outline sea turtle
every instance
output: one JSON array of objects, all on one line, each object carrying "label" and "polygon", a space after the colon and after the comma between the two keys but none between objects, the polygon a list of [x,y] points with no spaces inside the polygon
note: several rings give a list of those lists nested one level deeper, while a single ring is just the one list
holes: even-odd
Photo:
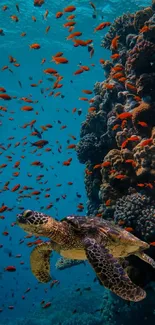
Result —
[{"label": "sea turtle", "polygon": [[34,235],[38,235],[50,238],[50,241],[42,243],[35,247],[31,253],[30,259],[32,272],[39,281],[45,283],[51,280],[50,271],[50,256],[53,250],[57,251],[61,255],[65,258],[87,260],[95,271],[97,276],[104,286],[122,298],[126,300],[137,302],[145,298],[146,292],[141,288],[137,286],[132,282],[120,263],[122,259],[130,255],[135,255],[155,268],[155,261],[143,252],[145,249],[149,248],[149,244],[143,242],[127,231],[106,220],[100,218],[69,216],[62,220],[58,221],[43,213],[31,210],[27,210],[17,216],[17,224],[27,232]]}]

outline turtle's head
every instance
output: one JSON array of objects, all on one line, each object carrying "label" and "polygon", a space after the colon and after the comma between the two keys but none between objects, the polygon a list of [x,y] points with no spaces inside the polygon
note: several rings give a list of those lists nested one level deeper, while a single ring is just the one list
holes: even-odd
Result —
[{"label": "turtle's head", "polygon": [[52,220],[54,221],[54,219],[43,213],[31,210],[26,210],[22,213],[17,215],[17,223],[21,228],[27,232],[32,234],[35,235],[47,236],[48,237],[49,232],[48,228],[48,224],[51,224]]}]

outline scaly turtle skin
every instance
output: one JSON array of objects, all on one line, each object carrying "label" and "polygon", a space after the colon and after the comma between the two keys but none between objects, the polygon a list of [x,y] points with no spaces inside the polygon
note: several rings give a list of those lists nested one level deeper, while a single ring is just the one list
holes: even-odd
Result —
[{"label": "scaly turtle skin", "polygon": [[123,268],[119,260],[130,255],[135,255],[151,265],[155,269],[155,261],[143,252],[145,249],[149,248],[149,244],[145,243],[123,229],[122,229],[108,221],[98,218],[69,216],[61,221],[57,221],[45,214],[31,210],[27,210],[17,216],[17,224],[26,231],[34,235],[38,235],[50,238],[49,242],[42,243],[33,249],[30,259],[32,272],[40,282],[47,282],[51,280],[50,271],[50,256],[53,250],[57,251],[61,256],[71,259],[86,260],[86,258],[93,268],[102,284],[123,299],[136,302],[145,298],[146,294],[144,290],[137,286],[132,282]]}]

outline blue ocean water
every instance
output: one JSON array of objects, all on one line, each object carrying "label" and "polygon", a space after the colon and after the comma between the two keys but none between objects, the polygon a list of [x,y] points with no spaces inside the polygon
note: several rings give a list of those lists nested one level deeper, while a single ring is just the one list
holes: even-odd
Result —
[{"label": "blue ocean water", "polygon": [[[58,257],[56,253],[52,259],[52,273],[55,279],[59,280],[60,284],[51,288],[49,284],[39,284],[30,271],[30,263],[29,258],[32,248],[26,244],[35,238],[25,239],[26,233],[14,224],[16,216],[20,212],[20,208],[37,210],[45,212],[59,219],[71,214],[87,214],[86,205],[87,198],[84,186],[84,172],[85,166],[79,163],[74,149],[67,149],[68,144],[75,144],[79,141],[81,124],[86,118],[88,103],[78,99],[85,96],[81,90],[86,89],[92,90],[96,81],[102,82],[105,78],[99,60],[104,59],[109,59],[111,53],[101,47],[101,42],[106,30],[97,33],[93,33],[94,28],[104,20],[112,22],[115,18],[126,12],[133,12],[146,6],[150,5],[150,1],[98,0],[94,1],[97,11],[96,18],[92,17],[93,9],[88,1],[84,0],[71,2],[56,0],[51,1],[47,0],[41,7],[35,7],[32,0],[18,1],[19,13],[16,7],[16,1],[0,1],[0,28],[4,30],[0,38],[0,87],[4,87],[8,95],[17,97],[9,101],[1,100],[0,104],[6,108],[6,112],[1,109],[0,116],[0,146],[0,193],[1,205],[5,205],[10,209],[0,214],[4,216],[0,221],[0,311],[0,324],[70,324],[81,324],[82,320],[84,324],[104,324],[101,315],[91,314],[91,310],[101,309],[103,295],[108,295],[107,290],[100,286],[98,282],[93,282],[95,275],[91,268],[87,265],[80,265],[60,272],[53,267]],[[76,31],[82,31],[82,39],[92,39],[95,51],[91,60],[87,47],[74,47],[72,40],[66,40],[69,31],[62,26],[66,21],[67,13],[59,19],[54,18],[56,13],[63,10],[68,5],[76,5]],[[51,75],[47,75],[42,71],[48,68],[55,68],[63,78],[63,87],[55,91],[60,91],[61,95],[57,97],[49,96],[54,81],[49,79]],[[30,144],[40,139],[30,134],[35,130],[28,125],[25,129],[23,125],[35,119],[34,127],[42,133],[42,138],[48,141],[48,145],[34,152],[35,147]],[[69,62],[65,64],[56,65],[51,59],[58,51],[62,51]],[[82,65],[89,66],[90,71],[77,75],[73,74]],[[40,304],[42,300],[53,303],[49,309],[43,310]],[[18,68],[9,62],[9,56],[13,56],[20,65]],[[33,106],[34,110],[29,112],[20,110],[24,105]],[[38,102],[29,104],[20,99],[24,96]],[[39,43],[41,48],[37,50],[29,49],[30,44]],[[32,191],[40,191],[39,195],[22,198],[24,194],[31,194]],[[12,265],[16,267],[16,272],[3,271],[6,267]],[[63,162],[72,157],[71,166],[64,166]],[[77,212],[79,203],[84,204],[84,211]],[[43,166],[31,166],[33,161],[40,161]],[[21,184],[18,191],[11,191],[16,184]],[[111,325],[107,311],[104,310],[107,323]],[[11,19],[12,14],[18,16],[18,23]],[[25,186],[34,188],[19,193]],[[49,211],[45,209],[51,202],[53,206]],[[44,19],[45,10],[49,11],[47,19]],[[38,182],[36,178],[40,174],[44,175]],[[20,160],[19,169],[13,166]],[[51,123],[51,128],[40,128]],[[80,287],[82,291],[81,295],[75,290]],[[9,6],[6,11],[2,10],[3,5]],[[5,183],[9,181],[8,188],[4,189]],[[49,32],[45,32],[47,26],[51,26]],[[46,61],[42,66],[41,61],[46,57]],[[20,34],[25,32],[26,36],[22,38]],[[17,177],[12,174],[16,172],[20,172]],[[83,289],[91,286],[91,291]],[[44,197],[46,193],[50,194],[49,198]],[[31,17],[36,16],[36,23]],[[109,311],[110,305],[104,307]],[[72,134],[77,140],[71,139]],[[71,112],[76,107],[76,113]],[[80,116],[78,110],[83,110]],[[37,87],[30,86],[37,83]],[[45,151],[48,147],[52,151]],[[4,65],[9,67],[3,70]],[[21,253],[21,257],[15,257]],[[67,184],[72,181],[72,185]],[[8,308],[13,305],[13,309]]]}]

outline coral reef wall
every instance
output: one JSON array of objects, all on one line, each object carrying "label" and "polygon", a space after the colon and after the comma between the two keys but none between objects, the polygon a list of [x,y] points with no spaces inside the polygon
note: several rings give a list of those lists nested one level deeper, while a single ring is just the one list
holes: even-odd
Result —
[{"label": "coral reef wall", "polygon": [[[155,257],[155,202],[154,198],[155,192],[155,1],[152,1],[152,6],[139,11],[134,14],[129,13],[117,18],[110,27],[102,42],[102,46],[111,51],[110,61],[101,60],[105,76],[104,82],[96,82],[94,89],[95,96],[92,98],[86,119],[82,124],[81,129],[81,139],[77,147],[77,154],[79,161],[85,165],[85,185],[88,198],[87,207],[87,214],[101,217],[112,220],[141,239],[150,243],[150,247],[149,254]],[[148,270],[151,274],[149,279],[155,279],[155,275],[151,273],[150,269],[148,266]],[[143,281],[145,276],[142,274]]]}]

